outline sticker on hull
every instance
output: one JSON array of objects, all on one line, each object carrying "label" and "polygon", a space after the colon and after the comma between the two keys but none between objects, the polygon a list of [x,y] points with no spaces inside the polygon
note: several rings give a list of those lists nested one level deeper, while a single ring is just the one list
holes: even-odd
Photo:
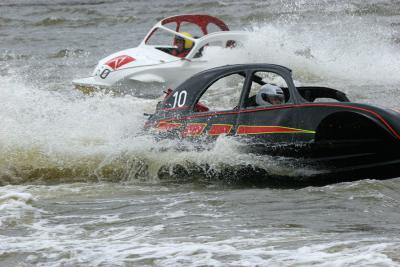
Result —
[{"label": "sticker on hull", "polygon": [[110,68],[114,70],[118,69],[124,65],[125,65],[136,60],[135,58],[126,55],[122,55],[112,59],[106,62],[105,65],[109,66]]}]

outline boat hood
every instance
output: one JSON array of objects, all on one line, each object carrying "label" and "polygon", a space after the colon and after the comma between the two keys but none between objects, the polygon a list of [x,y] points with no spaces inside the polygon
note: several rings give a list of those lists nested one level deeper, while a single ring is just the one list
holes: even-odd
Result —
[{"label": "boat hood", "polygon": [[139,47],[123,50],[112,54],[100,60],[97,66],[94,71],[93,76],[100,75],[106,69],[113,71],[120,70],[128,68],[138,67],[161,64],[176,61],[180,59],[161,51],[154,47],[148,46],[139,46]]}]

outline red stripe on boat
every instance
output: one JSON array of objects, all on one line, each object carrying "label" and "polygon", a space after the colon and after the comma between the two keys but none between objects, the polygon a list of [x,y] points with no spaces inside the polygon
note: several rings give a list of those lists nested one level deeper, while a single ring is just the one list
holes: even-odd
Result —
[{"label": "red stripe on boat", "polygon": [[156,127],[157,129],[162,130],[170,130],[179,128],[181,125],[181,123],[172,123],[161,121],[161,123],[160,121]]},{"label": "red stripe on boat", "polygon": [[204,123],[191,123],[187,125],[185,129],[182,133],[182,137],[192,136],[196,136],[201,134],[206,126],[208,125]]},{"label": "red stripe on boat", "polygon": [[212,126],[208,132],[209,135],[216,135],[225,134],[229,134],[232,128],[232,125],[224,124],[214,124]]}]

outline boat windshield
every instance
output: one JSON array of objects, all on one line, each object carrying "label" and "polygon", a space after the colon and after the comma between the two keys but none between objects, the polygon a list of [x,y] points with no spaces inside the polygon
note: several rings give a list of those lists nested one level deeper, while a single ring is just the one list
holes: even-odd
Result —
[{"label": "boat windshield", "polygon": [[[155,28],[151,34],[144,43],[147,45],[153,46],[160,50],[164,52],[175,56],[176,54],[175,50],[179,48],[179,46],[177,43],[177,39],[185,40],[183,44],[187,43],[186,48],[184,44],[185,55],[189,52],[194,45],[195,41],[193,40],[203,36],[203,35],[200,29],[194,30],[195,29],[189,30],[188,27],[182,27],[185,25],[181,25],[180,35],[178,35],[176,31],[172,30],[170,27],[162,26]],[[185,37],[187,36],[191,37],[190,39]]]},{"label": "boat windshield", "polygon": [[[206,15],[184,15],[182,16],[177,16],[166,18],[158,23],[147,36],[144,42],[147,45],[152,46],[166,53],[180,57],[186,57],[196,42],[196,39],[200,38],[212,32],[223,31],[229,31],[229,29],[224,22],[214,17]],[[182,45],[185,50],[186,51],[182,52]]]}]

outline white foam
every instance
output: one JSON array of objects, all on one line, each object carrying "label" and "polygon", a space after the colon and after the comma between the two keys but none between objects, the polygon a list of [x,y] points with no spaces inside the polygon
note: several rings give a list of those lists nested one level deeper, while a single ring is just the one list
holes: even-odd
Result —
[{"label": "white foam", "polygon": [[9,225],[18,225],[23,223],[26,221],[39,216],[41,211],[33,206],[33,202],[36,200],[32,194],[22,191],[24,189],[20,189],[8,186],[0,187],[0,228],[5,227]]},{"label": "white foam", "polygon": [[84,152],[85,148],[115,145],[127,136],[136,134],[141,129],[145,119],[143,115],[147,108],[154,109],[155,102],[128,96],[122,97],[115,97],[100,94],[92,97],[85,97],[75,94],[68,96],[62,93],[45,91],[25,85],[5,78],[1,78],[1,95],[0,116],[3,125],[0,137],[1,144],[27,146],[41,146],[45,145],[47,152],[53,152],[71,150],[75,153],[79,151]]},{"label": "white foam", "polygon": [[357,241],[344,241],[330,242],[305,246],[292,250],[287,250],[277,249],[268,254],[273,257],[268,262],[268,266],[290,266],[294,264],[299,265],[328,266],[361,266],[370,265],[393,266],[398,266],[398,264],[389,257],[386,254],[388,250],[394,249],[396,243],[393,243],[382,240],[382,242],[367,240],[359,240]]},{"label": "white foam", "polygon": [[148,151],[152,147],[150,138],[141,136],[135,141],[135,136],[139,134],[146,119],[143,113],[154,110],[156,101],[140,99],[131,96],[119,97],[100,94],[88,97],[73,93],[66,95],[62,92],[43,91],[37,88],[32,88],[12,77],[0,77],[0,118],[2,125],[0,132],[0,171],[6,178],[10,176],[17,176],[13,181],[18,181],[18,176],[28,176],[23,173],[33,169],[51,169],[56,172],[66,168],[72,170],[86,167],[92,165],[90,172],[96,174],[96,170],[102,168],[131,149],[135,151],[138,147]]},{"label": "white foam", "polygon": [[[15,255],[28,255],[25,262],[39,266],[83,265],[89,263],[94,266],[105,265],[145,265],[150,263],[156,266],[291,266],[295,265],[314,266],[363,266],[367,265],[390,266],[399,266],[394,257],[400,244],[400,240],[396,237],[386,238],[371,234],[367,239],[362,236],[342,234],[325,234],[302,228],[292,229],[264,227],[256,229],[246,229],[239,225],[233,225],[234,229],[223,225],[234,213],[216,211],[213,205],[198,209],[183,209],[187,203],[195,203],[198,198],[210,200],[210,196],[203,196],[201,192],[178,192],[166,195],[164,191],[160,191],[161,195],[155,201],[160,203],[161,213],[157,214],[143,210],[146,214],[136,213],[120,213],[120,209],[116,208],[109,213],[102,210],[102,204],[108,201],[119,202],[112,194],[112,199],[92,199],[92,195],[85,195],[86,191],[97,191],[97,195],[103,191],[123,190],[125,186],[121,185],[109,189],[104,185],[82,185],[83,192],[74,190],[76,185],[58,185],[53,188],[46,186],[9,186],[1,187],[1,200],[11,204],[11,199],[18,199],[23,202],[33,201],[32,208],[36,202],[34,194],[39,194],[42,201],[56,201],[57,205],[70,205],[68,201],[64,203],[65,192],[69,192],[71,199],[82,200],[89,199],[98,205],[96,213],[81,214],[81,209],[74,207],[77,212],[60,213],[53,211],[40,212],[39,216],[22,225],[27,234],[21,235],[1,234],[0,255],[11,253]],[[189,223],[194,232],[185,234],[176,229],[187,229]],[[52,188],[52,195],[43,195],[39,192]],[[205,223],[210,223],[209,227],[197,232],[196,227],[202,228]],[[125,199],[125,204],[121,202],[124,206],[131,199]],[[218,199],[218,192],[215,192],[214,197]],[[215,231],[222,233],[215,236]],[[214,216],[219,214],[219,220]],[[208,216],[207,212],[213,213]]]},{"label": "white foam", "polygon": [[[132,96],[117,97],[101,94],[89,97],[71,93],[68,97],[62,92],[44,91],[7,78],[1,78],[0,119],[4,121],[0,137],[0,170],[6,180],[10,177],[11,183],[17,183],[39,170],[38,179],[51,180],[60,177],[70,181],[81,181],[93,177],[100,180],[111,176],[111,179],[128,180],[139,177],[146,179],[156,178],[160,166],[179,164],[183,166],[193,164],[208,164],[212,170],[218,169],[221,164],[238,165],[257,164],[253,156],[238,153],[237,148],[238,144],[230,138],[220,137],[213,149],[200,152],[189,142],[185,151],[176,150],[182,145],[176,141],[166,140],[157,142],[150,136],[142,134],[143,126],[146,119],[142,112],[151,112],[154,108],[157,100],[149,100],[139,99]],[[258,157],[259,164],[275,166],[275,162],[269,163],[269,157]]]},{"label": "white foam", "polygon": [[225,51],[206,51],[208,58],[228,64],[245,63],[268,63],[286,66],[294,70],[294,75],[307,82],[330,84],[338,88],[344,89],[349,85],[378,85],[392,87],[400,83],[400,50],[397,44],[392,43],[393,34],[390,29],[381,24],[377,24],[367,18],[342,17],[327,23],[309,22],[286,18],[273,22],[255,23],[246,29],[251,33],[251,38],[246,42],[244,47]]},{"label": "white foam", "polygon": [[391,85],[400,83],[400,78],[398,74],[400,70],[400,51],[396,45],[391,42],[391,36],[385,26],[373,24],[365,19],[344,17],[329,24],[289,22],[281,21],[269,24],[254,25],[252,29],[255,38],[251,40],[246,48],[252,52],[250,57],[252,61],[260,62],[261,61],[283,65],[293,69],[307,79],[318,75],[320,82],[337,83],[338,88],[347,84],[367,85],[371,84]]}]

